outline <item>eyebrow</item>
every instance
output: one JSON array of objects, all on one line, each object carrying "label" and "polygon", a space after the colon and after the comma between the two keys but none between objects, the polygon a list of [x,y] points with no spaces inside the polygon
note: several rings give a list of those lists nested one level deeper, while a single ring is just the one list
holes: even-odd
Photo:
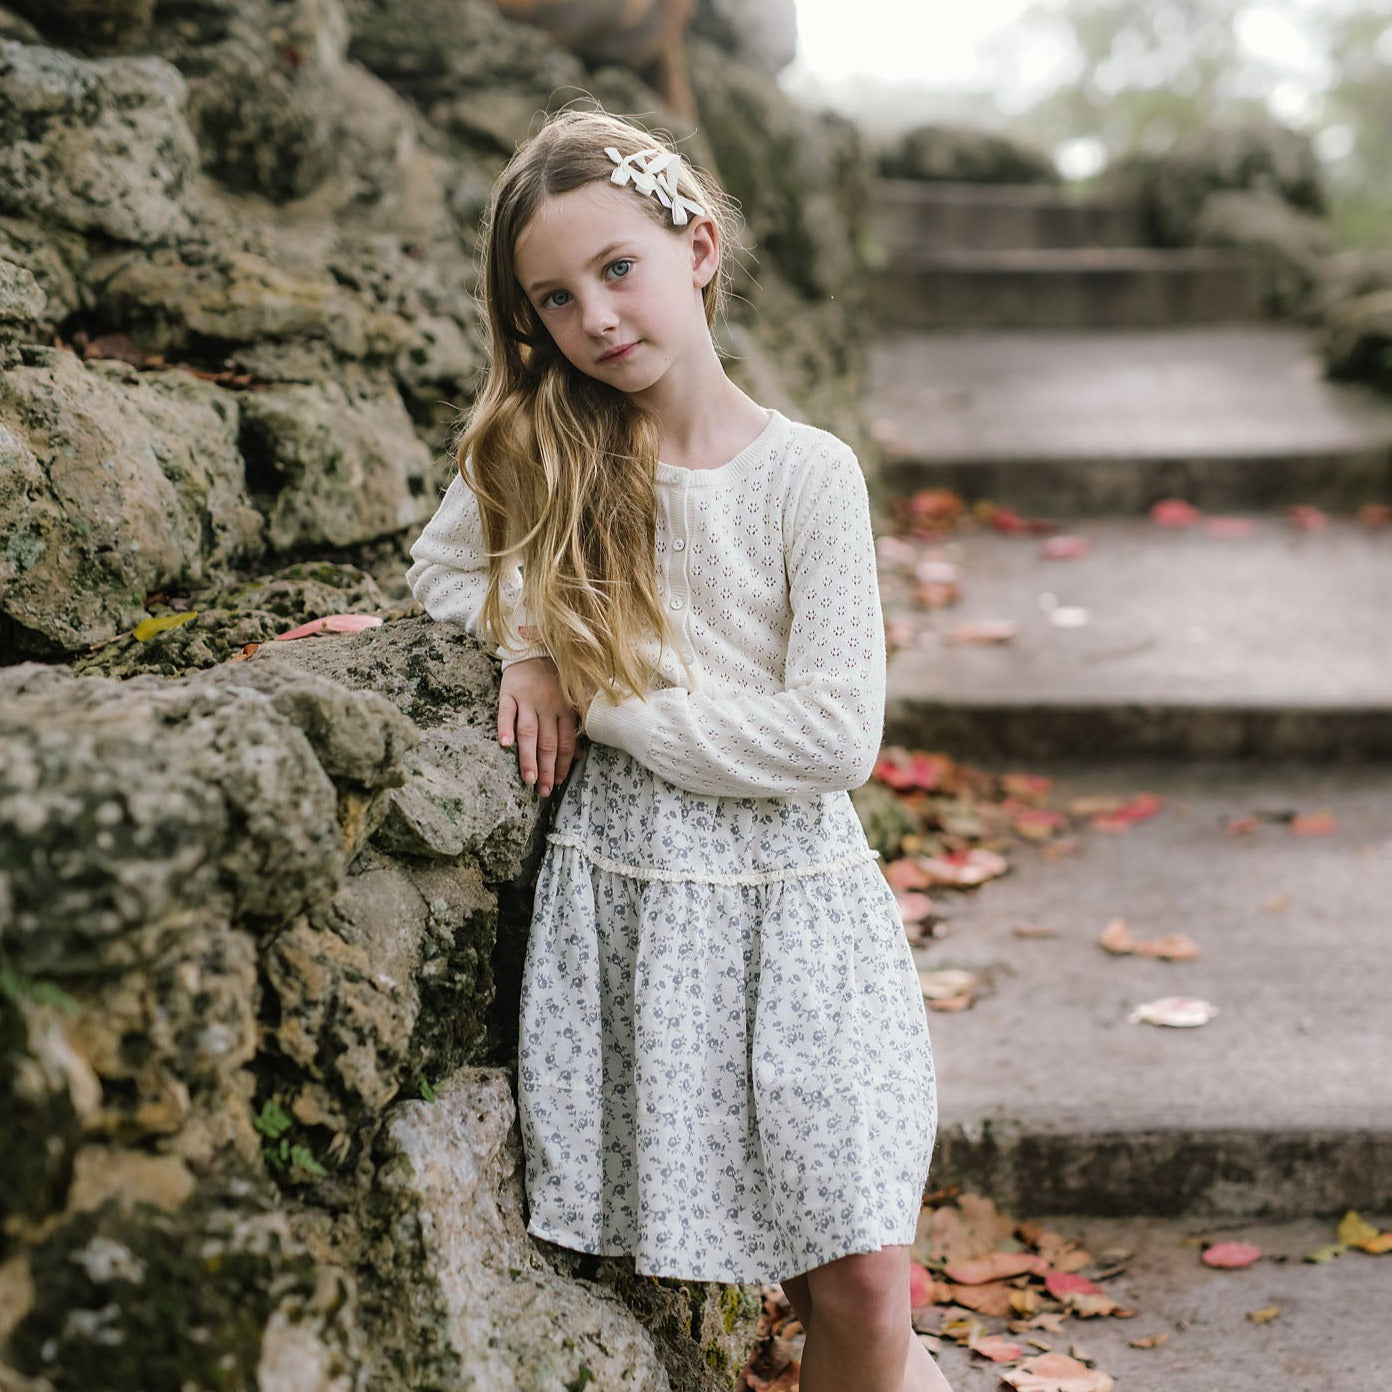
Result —
[{"label": "eyebrow", "polygon": [[[592,266],[610,256],[613,252],[627,244],[623,241],[619,241],[609,245],[596,254],[587,264]],[[557,282],[550,280],[537,280],[525,288],[528,294],[533,294]]]}]

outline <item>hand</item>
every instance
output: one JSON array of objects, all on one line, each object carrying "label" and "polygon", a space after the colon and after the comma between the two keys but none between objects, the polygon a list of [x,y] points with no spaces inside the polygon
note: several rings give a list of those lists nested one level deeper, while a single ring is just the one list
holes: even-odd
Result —
[{"label": "hand", "polygon": [[521,775],[525,783],[536,784],[539,795],[544,797],[567,776],[577,750],[578,713],[565,701],[554,661],[547,655],[510,664],[502,673],[498,711],[498,736],[504,747],[517,742]]}]

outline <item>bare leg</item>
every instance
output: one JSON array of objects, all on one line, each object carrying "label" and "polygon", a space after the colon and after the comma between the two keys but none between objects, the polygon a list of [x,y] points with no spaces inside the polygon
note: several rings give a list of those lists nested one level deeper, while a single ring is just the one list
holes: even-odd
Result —
[{"label": "bare leg", "polygon": [[803,1349],[800,1392],[841,1392],[853,1386],[857,1392],[953,1392],[935,1361],[911,1329],[908,1306],[907,1247],[886,1247],[877,1252],[853,1255],[781,1281],[781,1287],[807,1335]]}]

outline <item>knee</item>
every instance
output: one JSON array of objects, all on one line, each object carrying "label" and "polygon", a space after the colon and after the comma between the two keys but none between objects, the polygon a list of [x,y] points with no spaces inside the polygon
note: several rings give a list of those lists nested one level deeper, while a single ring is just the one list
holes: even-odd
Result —
[{"label": "knee", "polygon": [[858,1331],[862,1337],[893,1339],[908,1329],[910,1316],[907,1252],[906,1248],[884,1248],[877,1252],[852,1254],[807,1273],[814,1319]]}]

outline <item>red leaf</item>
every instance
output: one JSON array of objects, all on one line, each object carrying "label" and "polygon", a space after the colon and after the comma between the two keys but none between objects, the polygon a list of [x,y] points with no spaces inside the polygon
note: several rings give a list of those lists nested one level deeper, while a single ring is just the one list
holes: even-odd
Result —
[{"label": "red leaf", "polygon": [[1051,1271],[1046,1274],[1045,1284],[1050,1294],[1059,1300],[1070,1294],[1105,1294],[1099,1286],[1087,1279],[1073,1273],[1057,1271]]},{"label": "red leaf", "polygon": [[1201,511],[1186,501],[1179,499],[1164,499],[1155,503],[1150,510],[1151,520],[1160,526],[1179,527],[1190,526],[1202,516]]},{"label": "red leaf", "polygon": [[1041,547],[1041,554],[1044,558],[1066,560],[1080,558],[1088,552],[1089,544],[1086,538],[1073,535],[1055,535],[1045,540]]},{"label": "red leaf", "polygon": [[1239,1242],[1226,1242],[1210,1246],[1203,1252],[1202,1259],[1205,1264],[1211,1267],[1227,1269],[1235,1269],[1244,1268],[1256,1262],[1262,1255],[1260,1249],[1253,1245]]},{"label": "red leaf", "polygon": [[1311,532],[1323,530],[1328,524],[1328,516],[1318,508],[1308,505],[1292,505],[1286,509],[1286,518],[1297,529]]}]

